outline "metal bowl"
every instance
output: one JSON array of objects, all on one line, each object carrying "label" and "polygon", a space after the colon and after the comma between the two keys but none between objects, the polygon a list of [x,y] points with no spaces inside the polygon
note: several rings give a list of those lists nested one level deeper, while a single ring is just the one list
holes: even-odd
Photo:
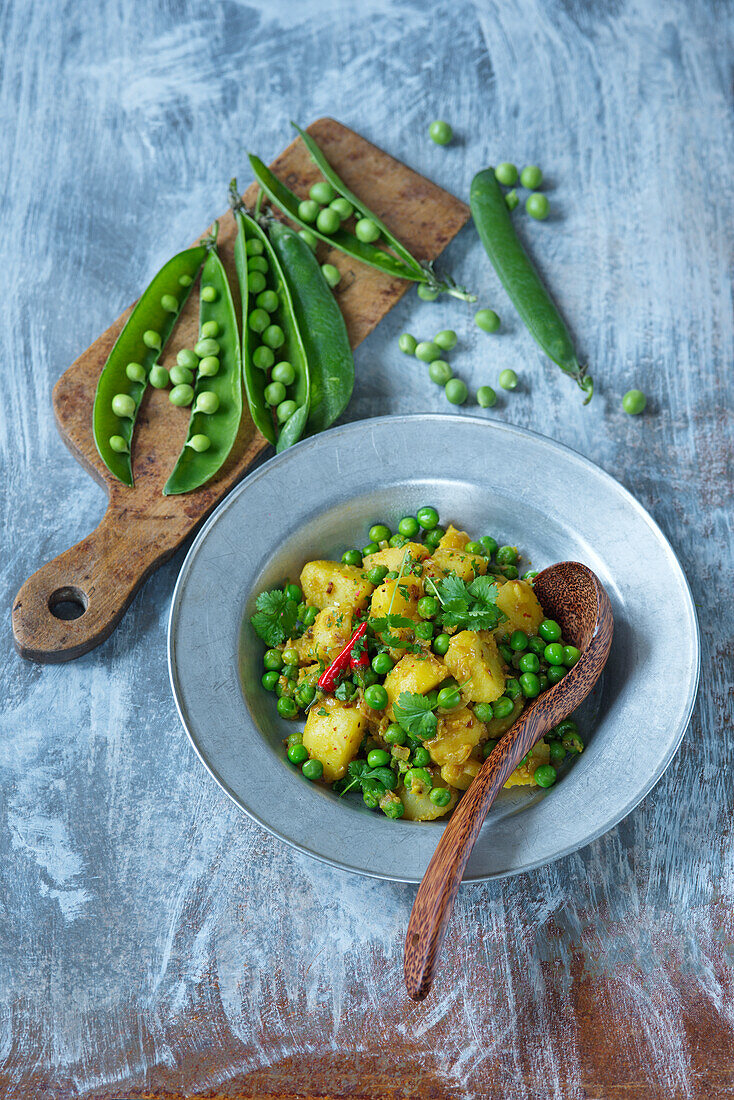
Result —
[{"label": "metal bowl", "polygon": [[168,635],[171,682],[180,717],[198,755],[217,782],[242,809],[275,836],[314,857],[347,870],[395,881],[420,882],[445,824],[394,822],[303,778],[285,759],[282,741],[295,726],[277,717],[274,697],[260,687],[263,646],[248,623],[258,592],[298,577],[302,563],[312,558],[339,558],[346,548],[365,545],[370,524],[384,520],[394,529],[399,518],[426,503],[437,507],[443,522],[517,546],[536,569],[566,558],[584,562],[597,573],[612,598],[616,636],[604,678],[578,716],[587,748],[549,791],[515,788],[502,794],[489,814],[468,864],[465,880],[478,881],[528,870],[580,848],[620,822],[658,781],[679,746],[692,711],[699,674],[699,633],[690,589],[675,554],[655,522],[623,487],[584,457],[540,435],[497,422],[454,416],[392,416],[349,424],[303,442],[266,463],[231,492],[200,531],[183,564],[173,598]]}]

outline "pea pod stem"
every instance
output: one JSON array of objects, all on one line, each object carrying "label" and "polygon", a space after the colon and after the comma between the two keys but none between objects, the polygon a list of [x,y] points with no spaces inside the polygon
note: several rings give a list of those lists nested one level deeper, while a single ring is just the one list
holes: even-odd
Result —
[{"label": "pea pod stem", "polygon": [[546,355],[566,373],[573,378],[586,395],[584,404],[588,404],[593,395],[593,381],[585,366],[579,364],[571,337],[565,323],[519,239],[493,168],[490,167],[476,174],[471,184],[470,203],[472,217],[485,249],[501,282],[530,333]]}]

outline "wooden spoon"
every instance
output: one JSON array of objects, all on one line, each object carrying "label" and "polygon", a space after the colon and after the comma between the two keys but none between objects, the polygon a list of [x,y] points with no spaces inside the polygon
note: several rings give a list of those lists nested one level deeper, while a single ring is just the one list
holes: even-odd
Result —
[{"label": "wooden spoon", "polygon": [[546,691],[524,710],[514,725],[500,739],[450,818],[421,883],[411,913],[405,944],[404,975],[408,993],[416,1002],[424,999],[430,991],[444,937],[465,867],[488,811],[509,776],[522,759],[543,735],[574,711],[590,692],[602,672],[610,650],[613,631],[613,617],[609,599],[596,575],[584,565],[573,562],[562,562],[542,571],[534,581],[535,592],[546,614],[560,624],[564,638],[582,650],[578,662],[561,681]]}]

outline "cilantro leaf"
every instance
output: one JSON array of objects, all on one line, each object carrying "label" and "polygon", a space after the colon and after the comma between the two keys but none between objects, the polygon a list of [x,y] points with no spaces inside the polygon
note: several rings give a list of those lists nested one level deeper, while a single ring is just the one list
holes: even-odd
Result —
[{"label": "cilantro leaf", "polygon": [[495,605],[497,590],[495,582],[487,576],[477,577],[467,586],[457,575],[451,574],[442,580],[433,584],[441,606],[438,617],[444,626],[450,626],[478,631],[493,629],[507,617]]},{"label": "cilantro leaf", "polygon": [[290,636],[296,624],[297,612],[297,603],[293,600],[289,599],[284,591],[276,589],[271,591],[261,593],[256,600],[256,614],[251,617],[251,624],[261,639],[270,647],[277,646]]},{"label": "cilantro leaf", "polygon": [[436,705],[434,700],[423,695],[415,693],[402,692],[393,707],[396,720],[409,735],[425,741],[435,736],[437,725],[437,719],[431,708]]},{"label": "cilantro leaf", "polygon": [[385,631],[391,628],[412,628],[416,625],[413,620],[398,614],[391,614],[380,618],[369,618],[369,624],[374,633],[380,634]]}]

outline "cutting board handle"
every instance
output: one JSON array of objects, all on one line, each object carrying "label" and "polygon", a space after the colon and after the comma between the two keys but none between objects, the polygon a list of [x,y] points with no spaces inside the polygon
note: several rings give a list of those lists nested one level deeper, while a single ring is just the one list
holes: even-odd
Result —
[{"label": "cutting board handle", "polygon": [[36,571],[19,590],[13,605],[12,616],[15,645],[20,655],[44,663],[61,663],[83,655],[104,641],[113,631],[143,580],[173,551],[180,540],[178,530],[172,531],[172,544],[166,547],[166,529],[159,524],[122,516],[117,508],[110,506],[96,529],[87,537]]}]

